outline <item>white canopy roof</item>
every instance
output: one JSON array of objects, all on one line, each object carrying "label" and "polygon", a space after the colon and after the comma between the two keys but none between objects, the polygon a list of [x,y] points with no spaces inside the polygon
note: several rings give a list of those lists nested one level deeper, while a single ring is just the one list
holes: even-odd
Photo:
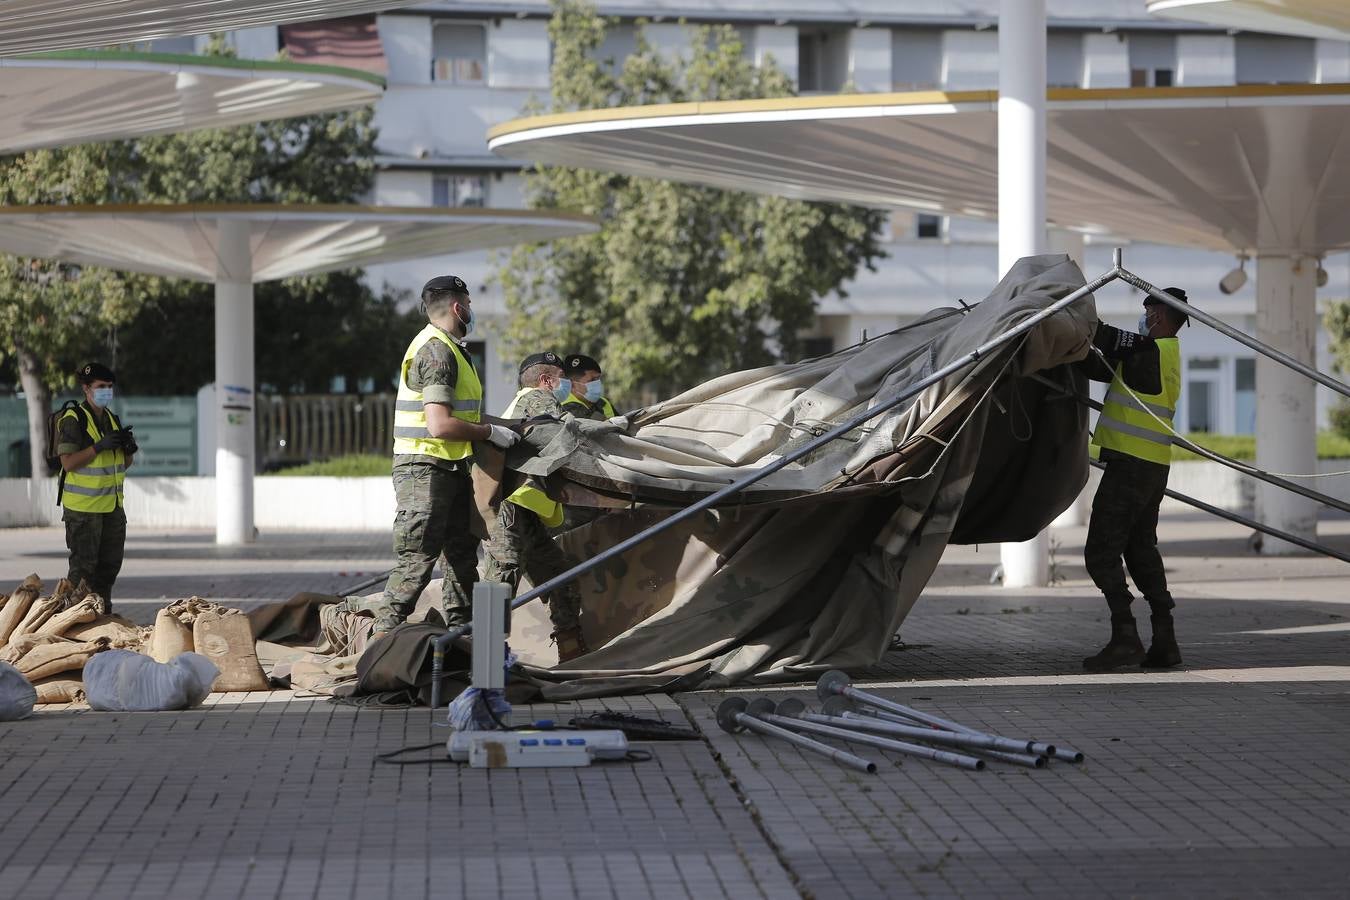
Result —
[{"label": "white canopy roof", "polygon": [[[1350,246],[1350,84],[1050,91],[1048,115],[1047,211],[1052,224],[1081,231],[1216,249],[1316,252]],[[863,94],[591,110],[514,120],[489,131],[489,146],[501,156],[792,197],[994,218],[997,212],[997,94],[987,92]]]},{"label": "white canopy roof", "polygon": [[409,5],[416,0],[5,0],[0,5],[0,56],[75,48],[102,47],[180,35],[189,35],[314,19],[329,19]]},{"label": "white canopy roof", "polygon": [[0,59],[0,153],[11,153],[38,148],[244,124],[332,111],[373,103],[382,95],[383,79],[358,70],[280,62],[270,63],[214,57],[91,51],[73,51],[34,57]]},{"label": "white canopy roof", "polygon": [[1208,23],[1228,28],[1350,41],[1350,3],[1345,0],[1148,0],[1148,11],[1163,17]]},{"label": "white canopy roof", "polygon": [[[22,256],[59,259],[71,262],[204,281],[229,280],[258,282],[341,269],[578,235],[596,231],[594,220],[580,215],[522,210],[413,208],[352,206],[216,205],[84,206],[0,207],[0,251]],[[224,220],[245,221],[251,230],[252,271],[222,271],[219,225]]]}]

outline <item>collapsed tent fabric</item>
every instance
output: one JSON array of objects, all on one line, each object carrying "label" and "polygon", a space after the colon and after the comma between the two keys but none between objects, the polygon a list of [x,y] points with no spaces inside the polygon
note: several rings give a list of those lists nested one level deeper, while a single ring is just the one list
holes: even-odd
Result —
[{"label": "collapsed tent fabric", "polygon": [[[1045,527],[1076,498],[1087,479],[1087,415],[1069,396],[1022,376],[1038,372],[1075,393],[1085,392],[1085,378],[1070,365],[1086,356],[1097,319],[1094,299],[1088,296],[846,436],[748,488],[725,505],[691,519],[580,577],[584,632],[593,651],[560,669],[532,673],[561,682],[550,698],[636,690],[704,670],[703,687],[804,677],[823,669],[873,665],[919,596],[948,544],[1026,540]],[[577,560],[586,559],[904,390],[1084,285],[1083,273],[1065,255],[1045,255],[1021,259],[988,297],[974,307],[938,308],[908,326],[820,359],[729,374],[629,416],[627,426],[572,419],[535,425],[507,457],[507,467],[543,479],[550,492],[570,504],[609,507],[612,511],[558,539]],[[514,613],[511,642],[526,664],[552,665],[546,611],[533,602]]]}]

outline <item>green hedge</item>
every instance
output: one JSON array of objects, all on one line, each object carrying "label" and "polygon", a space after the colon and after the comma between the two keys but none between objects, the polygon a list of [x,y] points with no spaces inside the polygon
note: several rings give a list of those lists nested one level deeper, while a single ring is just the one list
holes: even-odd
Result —
[{"label": "green hedge", "polygon": [[[1205,448],[1231,458],[1247,461],[1255,461],[1255,435],[1221,435],[1202,433],[1187,434],[1188,439]],[[1331,431],[1321,431],[1317,439],[1317,451],[1319,459],[1338,458],[1350,458],[1350,438]],[[1200,460],[1204,458],[1174,446],[1172,456],[1173,462]]]},{"label": "green hedge", "polygon": [[297,476],[352,477],[390,477],[392,462],[390,455],[363,454],[353,454],[277,470],[266,474],[292,477]]}]

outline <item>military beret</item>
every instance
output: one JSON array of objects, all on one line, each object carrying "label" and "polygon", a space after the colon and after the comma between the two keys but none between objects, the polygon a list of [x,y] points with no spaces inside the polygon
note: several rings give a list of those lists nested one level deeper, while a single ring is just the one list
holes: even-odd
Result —
[{"label": "military beret", "polygon": [[565,359],[563,369],[568,376],[588,371],[602,372],[600,364],[592,357],[582,354],[570,354]]},{"label": "military beret", "polygon": [[463,294],[469,293],[466,283],[458,276],[448,275],[434,277],[426,283],[422,290],[423,297],[428,293],[442,293],[447,292]]},{"label": "military beret", "polygon": [[543,352],[529,355],[521,362],[519,369],[519,373],[523,373],[530,367],[541,364],[555,366],[563,368],[563,360],[556,354],[552,352]]},{"label": "military beret", "polygon": [[98,381],[116,382],[115,373],[109,367],[97,362],[91,362],[81,367],[76,374],[81,384],[88,384]]},{"label": "military beret", "polygon": [[[1183,302],[1188,303],[1188,295],[1184,289],[1177,287],[1169,287],[1162,290],[1168,294]],[[1144,300],[1144,305],[1162,304],[1162,302],[1151,295],[1147,295]]]}]

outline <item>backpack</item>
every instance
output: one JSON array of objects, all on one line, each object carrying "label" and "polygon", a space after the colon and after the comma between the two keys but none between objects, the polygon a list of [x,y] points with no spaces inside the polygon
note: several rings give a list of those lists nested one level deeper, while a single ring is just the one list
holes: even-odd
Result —
[{"label": "backpack", "polygon": [[59,475],[56,504],[60,506],[64,488],[65,472],[61,464],[60,455],[55,451],[60,443],[60,421],[68,411],[74,411],[82,429],[87,428],[86,413],[78,400],[68,400],[60,408],[48,415],[44,455],[49,476]]}]

